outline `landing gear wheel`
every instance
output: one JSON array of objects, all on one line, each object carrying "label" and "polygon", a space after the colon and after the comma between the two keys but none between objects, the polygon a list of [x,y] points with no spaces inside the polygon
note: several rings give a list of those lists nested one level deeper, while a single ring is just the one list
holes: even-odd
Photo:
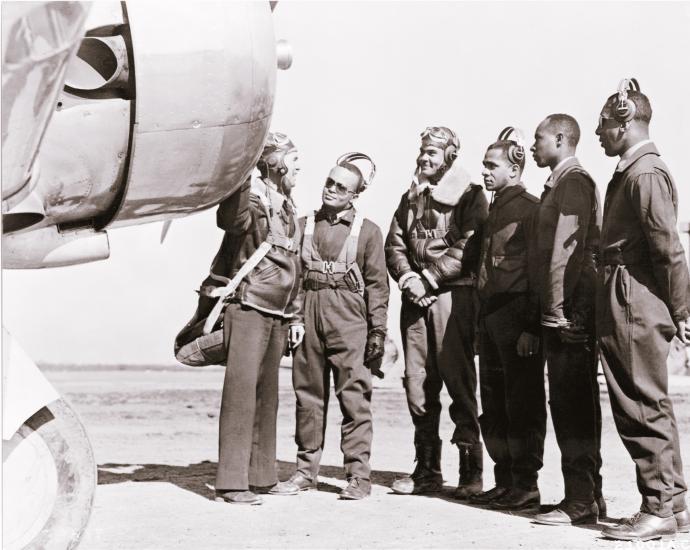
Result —
[{"label": "landing gear wheel", "polygon": [[38,411],[20,427],[11,439],[3,444],[3,499],[4,505],[3,536],[3,549],[8,550],[62,550],[76,548],[90,518],[97,477],[95,459],[83,425],[74,411],[64,400],[60,399]]}]

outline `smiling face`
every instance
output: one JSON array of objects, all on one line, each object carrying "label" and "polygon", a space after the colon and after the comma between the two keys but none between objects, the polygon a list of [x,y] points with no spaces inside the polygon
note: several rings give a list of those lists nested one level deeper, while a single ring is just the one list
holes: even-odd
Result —
[{"label": "smiling face", "polygon": [[423,144],[420,150],[419,156],[417,158],[417,164],[419,171],[419,175],[428,180],[434,180],[440,175],[439,172],[445,166],[444,151],[442,148],[436,147],[429,144]]},{"label": "smiling face", "polygon": [[557,136],[546,121],[540,124],[535,132],[535,141],[530,150],[537,166],[541,167],[554,166],[558,163],[558,157]]},{"label": "smiling face", "polygon": [[291,190],[295,187],[297,175],[300,170],[298,152],[294,150],[287,153],[283,160],[287,171],[283,176],[282,183],[285,192],[289,194]]},{"label": "smiling face", "polygon": [[351,201],[356,195],[360,185],[360,176],[341,166],[336,166],[331,171],[324,185],[322,196],[323,205],[334,211],[340,211],[347,207]]},{"label": "smiling face", "polygon": [[485,187],[488,191],[494,191],[498,192],[515,182],[516,178],[519,174],[519,167],[508,160],[504,152],[499,148],[489,148],[486,153],[483,162],[484,169],[482,171],[482,175]]}]

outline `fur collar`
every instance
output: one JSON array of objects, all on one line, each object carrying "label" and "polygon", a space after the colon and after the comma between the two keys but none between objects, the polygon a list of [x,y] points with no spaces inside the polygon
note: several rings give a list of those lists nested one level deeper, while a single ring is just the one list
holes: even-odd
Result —
[{"label": "fur collar", "polygon": [[408,194],[409,201],[414,201],[428,186],[431,190],[431,195],[434,200],[442,204],[449,206],[453,206],[457,205],[461,197],[469,188],[471,181],[471,177],[468,172],[461,167],[458,162],[454,162],[436,185],[424,184],[419,184],[416,173]]}]

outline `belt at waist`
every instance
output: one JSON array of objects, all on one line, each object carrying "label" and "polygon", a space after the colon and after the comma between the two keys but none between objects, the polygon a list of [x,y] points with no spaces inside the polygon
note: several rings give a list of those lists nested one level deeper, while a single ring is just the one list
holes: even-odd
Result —
[{"label": "belt at waist", "polygon": [[411,235],[419,239],[426,239],[441,238],[445,237],[448,231],[444,229],[416,229],[411,231]]},{"label": "belt at waist", "polygon": [[304,290],[311,290],[316,291],[324,289],[337,289],[335,288],[344,289],[350,289],[345,280],[343,279],[326,281],[322,281],[315,279],[306,279],[303,284]]},{"label": "belt at waist", "polygon": [[605,250],[602,255],[602,261],[603,265],[620,265],[643,264],[647,264],[651,263],[649,256],[641,251],[623,251],[619,249],[612,249],[610,250]]}]

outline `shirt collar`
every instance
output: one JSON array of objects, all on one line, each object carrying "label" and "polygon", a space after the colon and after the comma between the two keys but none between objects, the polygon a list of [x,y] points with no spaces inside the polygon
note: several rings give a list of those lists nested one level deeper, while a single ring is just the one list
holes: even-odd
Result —
[{"label": "shirt collar", "polygon": [[315,219],[317,221],[322,220],[326,220],[333,225],[342,222],[348,224],[348,225],[352,223],[354,216],[354,207],[350,206],[334,215],[329,214],[323,207],[317,212]]},{"label": "shirt collar", "polygon": [[525,191],[525,187],[523,183],[519,182],[518,184],[512,185],[503,189],[495,195],[494,205],[500,205],[505,203],[509,201],[514,197],[520,194]]},{"label": "shirt collar", "polygon": [[645,139],[635,144],[630,147],[622,154],[620,159],[616,167],[616,172],[622,172],[626,170],[628,166],[629,166],[638,159],[640,155],[636,154],[643,148],[648,145],[654,146],[653,142],[649,139]]},{"label": "shirt collar", "polygon": [[557,182],[565,170],[575,164],[580,163],[574,154],[561,160],[552,170],[551,174],[547,180],[545,184],[546,187],[553,187],[554,183]]}]

